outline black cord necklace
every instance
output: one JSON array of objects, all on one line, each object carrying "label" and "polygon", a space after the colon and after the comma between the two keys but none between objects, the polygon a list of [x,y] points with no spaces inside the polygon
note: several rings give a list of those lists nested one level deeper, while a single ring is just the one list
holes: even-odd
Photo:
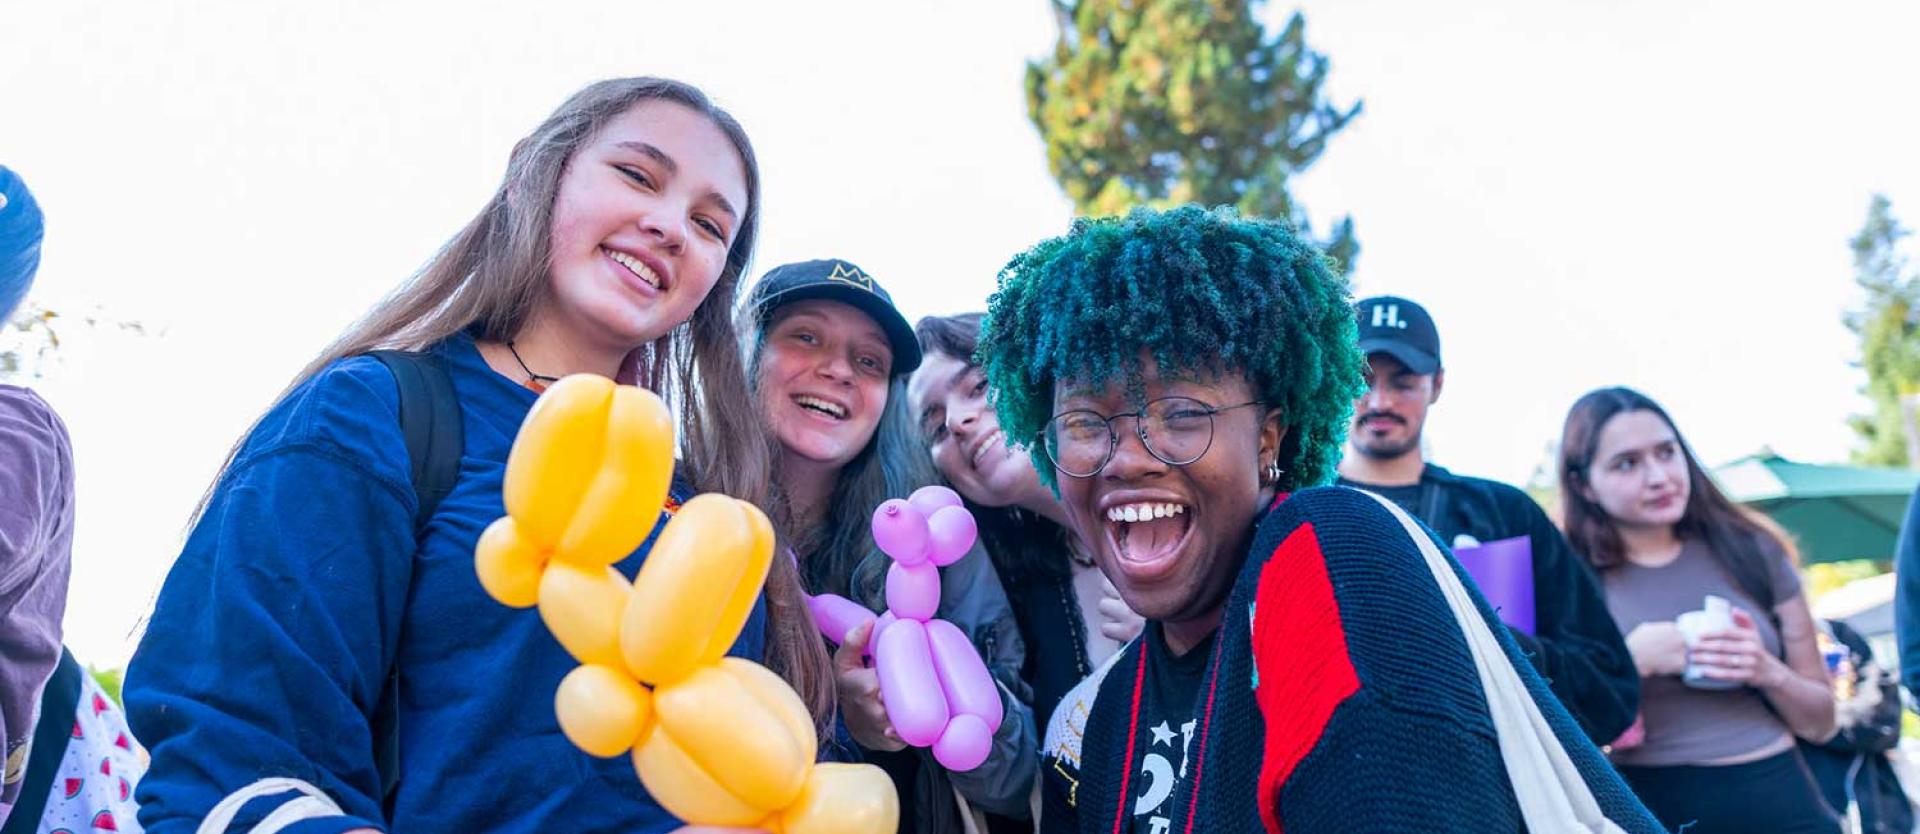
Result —
[{"label": "black cord necklace", "polygon": [[514,340],[508,340],[506,344],[510,353],[523,370],[529,377],[529,383],[536,383],[549,384],[558,381],[558,377],[537,374],[531,370],[517,352]]}]

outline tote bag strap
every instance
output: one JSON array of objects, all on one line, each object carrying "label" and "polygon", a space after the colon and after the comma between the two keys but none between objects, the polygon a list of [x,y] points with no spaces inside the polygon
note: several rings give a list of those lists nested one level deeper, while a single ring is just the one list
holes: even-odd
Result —
[{"label": "tote bag strap", "polygon": [[1500,751],[1523,819],[1529,831],[1591,832],[1595,834],[1626,834],[1621,827],[1607,819],[1590,789],[1538,707],[1450,563],[1429,536],[1409,515],[1390,501],[1362,491],[1391,512],[1408,536],[1414,540],[1463,632],[1484,691],[1498,739]]}]

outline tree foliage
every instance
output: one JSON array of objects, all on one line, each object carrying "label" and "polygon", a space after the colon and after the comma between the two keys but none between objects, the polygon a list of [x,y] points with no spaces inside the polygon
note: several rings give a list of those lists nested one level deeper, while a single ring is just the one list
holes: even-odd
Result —
[{"label": "tree foliage", "polygon": [[1920,405],[1920,276],[1909,270],[1899,243],[1912,233],[1894,217],[1889,200],[1881,194],[1872,198],[1865,224],[1851,242],[1857,283],[1866,298],[1861,308],[1846,313],[1846,326],[1861,339],[1861,357],[1858,363],[1868,376],[1865,392],[1874,406],[1871,414],[1855,416],[1850,422],[1864,443],[1854,454],[1857,463],[1894,466],[1920,465],[1909,450],[1920,444],[1920,427],[1916,426],[1916,405]]},{"label": "tree foliage", "polygon": [[88,666],[87,671],[101,688],[116,704],[120,704],[122,699],[122,687],[125,671],[124,667],[106,668],[105,669]]},{"label": "tree foliage", "polygon": [[[1278,35],[1271,38],[1255,15],[1258,0],[1053,0],[1060,31],[1052,56],[1028,64],[1026,80],[1029,115],[1045,141],[1050,169],[1080,213],[1093,216],[1117,215],[1139,205],[1162,207],[1192,202],[1208,206],[1232,205],[1246,216],[1289,219],[1311,234],[1305,212],[1291,199],[1287,179],[1307,169],[1362,107],[1359,101],[1344,107],[1328,101],[1323,90],[1329,60],[1306,44],[1304,18],[1296,12]],[[1322,245],[1343,264],[1350,265],[1358,250],[1350,218],[1341,218]]]},{"label": "tree foliage", "polygon": [[83,332],[110,329],[142,336],[148,335],[148,327],[137,321],[114,319],[99,311],[68,316],[29,301],[9,319],[0,323],[0,382],[21,382],[40,378],[48,368],[57,364],[66,334],[76,327]]},{"label": "tree foliage", "polygon": [[0,381],[37,377],[46,361],[60,346],[60,336],[55,324],[60,314],[29,303],[12,317],[0,322]]}]

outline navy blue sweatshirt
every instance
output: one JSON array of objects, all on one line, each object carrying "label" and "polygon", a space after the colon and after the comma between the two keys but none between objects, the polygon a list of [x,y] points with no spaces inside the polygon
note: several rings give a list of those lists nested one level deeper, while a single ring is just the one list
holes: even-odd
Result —
[{"label": "navy blue sweatshirt", "polygon": [[[416,500],[398,417],[398,388],[386,368],[370,356],[346,359],[325,368],[276,404],[253,431],[221,480],[170,573],[128,674],[124,693],[131,726],[152,754],[151,768],[137,788],[141,823],[154,834],[194,831],[215,804],[255,786],[229,830],[245,831],[274,811],[303,818],[285,832],[331,834],[363,826],[416,834],[437,832],[668,831],[679,825],[640,786],[628,756],[597,760],[574,748],[559,731],[553,708],[554,688],[575,665],[534,611],[509,609],[486,596],[476,577],[472,550],[483,528],[504,513],[501,492],[509,447],[536,395],[487,367],[469,337],[458,336],[439,346],[461,407],[465,437],[459,481],[417,541],[413,523]],[[393,668],[400,676],[398,714],[399,780],[389,806],[384,808],[371,719]],[[732,653],[758,661],[764,648],[764,605],[757,606]],[[616,567],[630,577],[637,571],[652,540]]]}]

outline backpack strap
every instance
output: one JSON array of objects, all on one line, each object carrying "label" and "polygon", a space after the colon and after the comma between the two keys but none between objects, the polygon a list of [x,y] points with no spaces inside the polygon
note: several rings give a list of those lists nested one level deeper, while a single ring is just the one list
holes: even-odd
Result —
[{"label": "backpack strap", "polygon": [[399,393],[399,419],[408,451],[418,507],[414,518],[416,534],[423,532],[438,505],[451,491],[458,478],[463,439],[459,402],[445,369],[436,356],[421,352],[382,350],[370,354],[384,364],[395,377]]},{"label": "backpack strap", "polygon": [[70,741],[83,688],[82,679],[84,672],[68,650],[63,648],[60,660],[42,691],[39,715],[28,754],[28,762],[18,800],[0,830],[0,834],[33,834],[37,831]]},{"label": "backpack strap", "polygon": [[[424,352],[384,350],[369,353],[385,365],[394,376],[399,394],[399,419],[409,457],[411,477],[418,501],[413,521],[416,538],[423,535],[439,504],[452,490],[458,478],[460,457],[464,444],[460,405],[447,372],[437,356]],[[382,780],[382,806],[389,813],[399,778],[399,731],[398,727],[399,675],[397,666],[389,670],[387,681],[371,721],[376,765]]]}]

